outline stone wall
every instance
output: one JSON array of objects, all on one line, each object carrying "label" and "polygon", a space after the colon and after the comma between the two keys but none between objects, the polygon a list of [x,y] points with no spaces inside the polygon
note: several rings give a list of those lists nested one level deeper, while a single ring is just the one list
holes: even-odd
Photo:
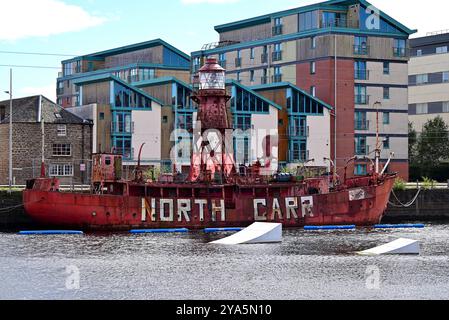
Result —
[{"label": "stone wall", "polygon": [[[45,124],[45,156],[48,175],[48,166],[52,164],[74,164],[74,177],[60,179],[62,184],[73,183],[84,183],[89,183],[85,174],[80,172],[80,164],[84,158],[88,163],[91,159],[92,141],[92,133],[91,126],[87,124],[66,124],[67,134],[65,137],[58,136],[57,130],[58,124]],[[41,123],[15,123],[13,126],[13,174],[16,185],[23,185],[27,179],[39,176],[40,172],[41,154]],[[8,184],[8,152],[9,148],[8,135],[3,133],[9,130],[9,125],[0,125],[0,184]],[[53,144],[71,144],[71,156],[63,157],[53,156]]]}]

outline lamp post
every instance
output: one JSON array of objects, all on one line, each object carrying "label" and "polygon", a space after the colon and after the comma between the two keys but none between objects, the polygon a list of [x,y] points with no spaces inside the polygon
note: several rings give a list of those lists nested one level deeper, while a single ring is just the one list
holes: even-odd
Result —
[{"label": "lamp post", "polygon": [[382,102],[376,101],[374,104],[374,105],[376,109],[376,139],[375,158],[375,170],[376,174],[379,174],[380,170],[379,169],[379,161],[381,153],[380,147],[379,130],[379,106],[383,105],[380,103]]},{"label": "lamp post", "polygon": [[13,133],[12,128],[12,123],[13,125],[12,118],[12,112],[13,108],[12,107],[13,103],[12,98],[12,69],[10,69],[10,89],[9,91],[5,91],[6,94],[9,94],[10,98],[10,102],[9,121],[9,176],[8,181],[9,189],[8,191],[10,195],[12,192],[13,168],[12,153],[12,142],[13,144],[12,137]]}]

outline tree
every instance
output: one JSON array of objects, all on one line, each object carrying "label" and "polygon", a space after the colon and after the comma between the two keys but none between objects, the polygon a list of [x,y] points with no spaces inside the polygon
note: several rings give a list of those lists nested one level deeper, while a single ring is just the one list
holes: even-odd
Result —
[{"label": "tree", "polygon": [[424,172],[440,165],[442,161],[449,159],[449,127],[440,116],[439,116],[434,119],[429,121],[424,125],[422,133],[418,139],[417,148],[417,159],[418,165],[422,168]]},{"label": "tree", "polygon": [[418,141],[417,134],[416,130],[413,127],[413,123],[409,122],[408,125],[409,145],[409,156],[410,162],[412,165],[416,165],[417,161],[417,145]]}]

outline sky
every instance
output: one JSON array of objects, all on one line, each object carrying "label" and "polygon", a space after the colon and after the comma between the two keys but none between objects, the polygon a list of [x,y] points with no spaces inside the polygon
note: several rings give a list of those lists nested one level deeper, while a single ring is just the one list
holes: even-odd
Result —
[{"label": "sky", "polygon": [[[200,49],[204,44],[219,41],[213,26],[319,2],[318,0],[144,0],[1,0],[2,16],[0,23],[0,101],[10,98],[4,91],[9,91],[9,65],[32,66],[36,67],[13,67],[13,94],[14,98],[42,94],[54,101],[56,100],[56,79],[60,70],[61,61],[72,57],[159,38],[164,40],[181,50],[189,54]],[[411,29],[418,29],[418,33],[411,37],[425,36],[428,32],[449,29],[449,22],[447,18],[448,0],[427,0],[424,7],[422,1],[412,0],[372,0],[371,3]],[[53,55],[19,54],[17,52],[54,54]]]}]

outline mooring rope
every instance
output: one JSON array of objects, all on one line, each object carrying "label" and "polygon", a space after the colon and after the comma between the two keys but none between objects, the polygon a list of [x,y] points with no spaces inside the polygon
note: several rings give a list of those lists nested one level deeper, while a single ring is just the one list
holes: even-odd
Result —
[{"label": "mooring rope", "polygon": [[0,213],[8,213],[14,211],[14,210],[19,208],[24,207],[24,204],[19,204],[21,205],[11,206],[13,207],[0,208]]},{"label": "mooring rope", "polygon": [[400,205],[395,204],[390,201],[389,202],[389,203],[391,206],[400,208],[401,207],[408,208],[412,206],[416,201],[417,200],[419,195],[422,190],[423,189],[419,188],[417,193],[415,196],[409,203],[405,204],[401,202],[395,193],[393,189],[392,192],[392,194],[396,200],[399,204]]}]

